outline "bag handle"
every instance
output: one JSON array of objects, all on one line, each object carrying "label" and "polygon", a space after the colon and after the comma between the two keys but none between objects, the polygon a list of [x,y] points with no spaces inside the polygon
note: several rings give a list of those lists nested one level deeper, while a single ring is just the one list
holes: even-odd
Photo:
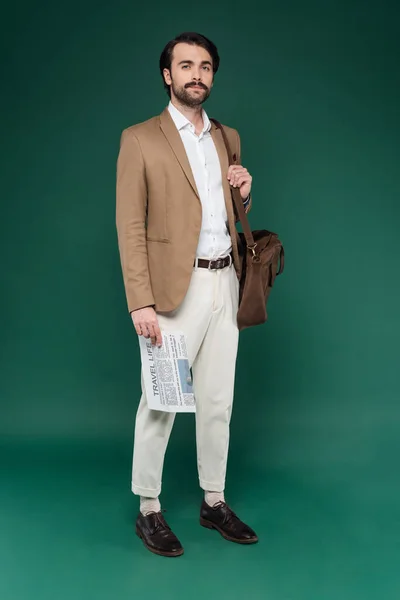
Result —
[{"label": "bag handle", "polygon": [[[255,249],[257,245],[255,242],[244,207],[240,192],[238,188],[234,188],[231,186],[232,195],[239,219],[241,223],[247,247],[253,254],[253,258],[256,256]],[[221,123],[215,119],[212,118],[211,120],[221,131],[227,152],[228,155],[229,165],[235,164],[231,148],[225,131]]]}]

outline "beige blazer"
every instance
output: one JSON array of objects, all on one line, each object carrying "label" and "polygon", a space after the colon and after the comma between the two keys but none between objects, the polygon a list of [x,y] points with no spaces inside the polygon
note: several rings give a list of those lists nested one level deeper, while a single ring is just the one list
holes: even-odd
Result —
[{"label": "beige blazer", "polygon": [[[142,123],[129,127],[122,132],[117,165],[116,206],[116,222],[119,250],[127,303],[129,312],[153,304],[156,311],[171,311],[178,307],[184,298],[189,285],[196,253],[202,220],[202,210],[200,198],[182,140],[167,108],[161,114]],[[211,133],[220,160],[229,231],[231,236],[233,257],[236,274],[240,277],[240,266],[235,218],[229,183],[227,179],[228,159],[221,132],[212,124]],[[240,164],[240,139],[236,130],[225,127],[233,152],[237,156],[236,164]]]}]

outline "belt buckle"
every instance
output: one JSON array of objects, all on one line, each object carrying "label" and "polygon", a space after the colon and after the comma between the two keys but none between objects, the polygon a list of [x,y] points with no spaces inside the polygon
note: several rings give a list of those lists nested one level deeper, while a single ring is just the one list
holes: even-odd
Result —
[{"label": "belt buckle", "polygon": [[[219,257],[219,258],[211,260],[209,263],[209,269],[215,269],[213,270],[225,268],[224,267],[224,262],[226,257]],[[211,263],[213,263],[213,267],[211,267]]]},{"label": "belt buckle", "polygon": [[221,259],[212,259],[209,261],[208,270],[215,270],[219,268],[219,260]]}]

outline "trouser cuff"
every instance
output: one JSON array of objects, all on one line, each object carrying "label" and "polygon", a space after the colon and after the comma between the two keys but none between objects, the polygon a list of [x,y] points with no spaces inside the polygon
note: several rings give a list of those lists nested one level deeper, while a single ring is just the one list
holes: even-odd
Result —
[{"label": "trouser cuff", "polygon": [[133,493],[133,494],[150,498],[156,498],[160,495],[161,491],[161,487],[160,487],[156,489],[150,489],[138,486],[132,483],[131,489]]},{"label": "trouser cuff", "polygon": [[221,492],[223,492],[225,488],[225,482],[221,483],[222,482],[216,483],[218,482],[211,482],[201,479],[199,480],[200,486],[204,491]]}]

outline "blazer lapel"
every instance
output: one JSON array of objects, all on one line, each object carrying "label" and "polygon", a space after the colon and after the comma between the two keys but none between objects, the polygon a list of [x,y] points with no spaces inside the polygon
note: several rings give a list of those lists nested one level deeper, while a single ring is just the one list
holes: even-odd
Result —
[{"label": "blazer lapel", "polygon": [[229,221],[230,224],[235,223],[235,217],[233,207],[230,184],[227,178],[227,174],[229,166],[228,156],[222,135],[219,129],[212,123],[211,131],[211,135],[215,145],[219,158],[221,168],[222,180],[226,208]]},{"label": "blazer lapel", "polygon": [[220,162],[222,178],[222,183],[224,192],[225,202],[228,208],[232,208],[231,195],[230,185],[227,178],[227,174],[229,165],[228,155],[225,146],[222,135],[219,129],[212,123],[211,130],[210,132],[216,148]]},{"label": "blazer lapel", "polygon": [[165,109],[160,116],[160,126],[164,134],[183,170],[196,195],[200,198],[193,174],[182,140],[173,120],[169,113],[168,108]]},{"label": "blazer lapel", "polygon": [[221,132],[212,121],[211,131],[211,135],[215,145],[219,158],[221,169],[222,181],[225,203],[228,219],[229,230],[231,237],[234,260],[238,271],[240,263],[238,251],[238,241],[237,243],[238,234],[236,228],[236,222],[230,185],[227,177],[227,173],[229,166],[229,161],[227,152]]}]

